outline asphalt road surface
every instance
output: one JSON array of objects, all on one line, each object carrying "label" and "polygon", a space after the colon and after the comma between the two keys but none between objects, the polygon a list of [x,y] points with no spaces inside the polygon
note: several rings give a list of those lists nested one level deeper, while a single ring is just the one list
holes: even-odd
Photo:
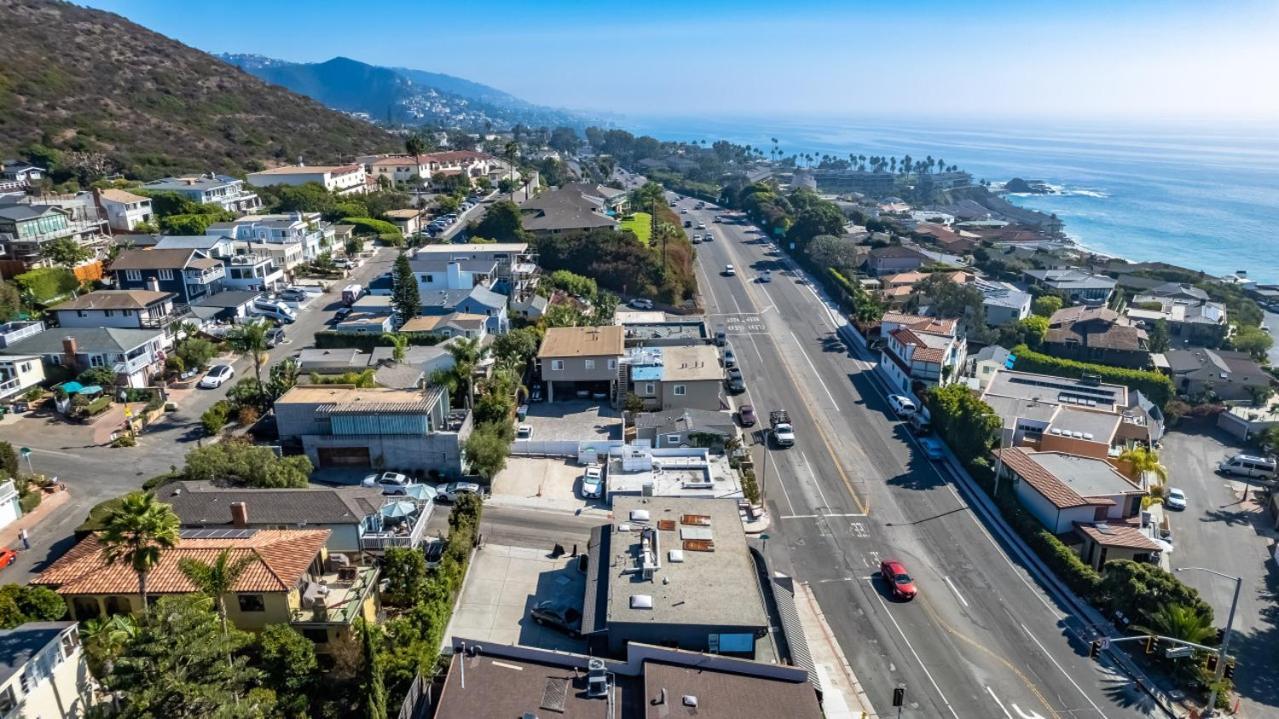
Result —
[{"label": "asphalt road surface", "polygon": [[[809,582],[858,678],[880,716],[896,716],[891,701],[894,686],[906,687],[905,716],[1026,719],[1160,716],[1158,710],[1123,677],[1087,658],[1087,644],[1075,636],[1080,623],[1005,552],[972,512],[953,483],[942,477],[890,412],[869,360],[853,356],[838,339],[831,312],[778,249],[749,225],[712,223],[716,210],[696,211],[692,200],[682,200],[683,218],[705,223],[714,241],[697,245],[699,281],[712,331],[724,326],[746,379],[747,391],[735,401],[752,403],[761,417],[773,409],[788,409],[796,427],[796,446],[777,450],[754,449],[772,519],[766,551],[773,568]],[[881,559],[900,559],[916,579],[920,595],[912,602],[894,602],[875,573]],[[721,275],[730,262],[737,270],[735,278]],[[772,282],[758,281],[763,269],[771,269]]]}]

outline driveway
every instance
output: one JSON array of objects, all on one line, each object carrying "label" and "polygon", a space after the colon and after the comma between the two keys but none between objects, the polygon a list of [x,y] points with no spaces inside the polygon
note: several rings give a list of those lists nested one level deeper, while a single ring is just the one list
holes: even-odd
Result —
[{"label": "driveway", "polygon": [[[1243,701],[1243,716],[1273,716],[1279,713],[1279,676],[1273,672],[1274,649],[1279,640],[1279,574],[1269,552],[1277,537],[1263,504],[1265,486],[1258,482],[1215,474],[1214,467],[1221,458],[1245,449],[1238,441],[1206,422],[1188,422],[1164,438],[1161,460],[1171,471],[1170,485],[1185,490],[1189,506],[1183,513],[1169,512],[1175,548],[1170,558],[1173,567],[1201,566],[1243,579],[1231,651],[1239,660],[1235,681]],[[1195,588],[1213,608],[1216,625],[1224,626],[1228,615],[1235,583],[1205,572],[1189,571],[1178,574],[1181,579]]]},{"label": "driveway", "polygon": [[[0,575],[0,582],[26,582],[74,544],[73,531],[87,516],[89,509],[102,501],[138,489],[149,478],[183,466],[186,454],[201,442],[200,416],[215,402],[224,398],[234,381],[213,390],[191,390],[180,402],[178,410],[146,430],[138,439],[138,447],[115,449],[94,443],[91,427],[68,424],[52,417],[28,415],[6,419],[0,425],[0,437],[18,447],[32,448],[32,468],[36,473],[59,477],[67,486],[71,496],[65,505],[30,532],[31,549],[20,553],[19,558]],[[264,378],[270,365],[314,343],[315,333],[322,329],[342,302],[336,291],[322,295],[299,312],[298,320],[287,328],[287,341],[270,351],[268,364],[263,367]],[[396,255],[392,248],[379,248],[372,259],[351,273],[350,281],[366,284],[368,280],[388,270]],[[233,359],[237,379],[253,375],[252,363],[246,358]]]}]

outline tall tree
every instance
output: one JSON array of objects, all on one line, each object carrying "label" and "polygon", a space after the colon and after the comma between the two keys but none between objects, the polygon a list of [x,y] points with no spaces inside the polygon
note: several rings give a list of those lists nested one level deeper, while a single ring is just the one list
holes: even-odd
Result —
[{"label": "tall tree", "polygon": [[319,672],[314,643],[287,624],[271,624],[260,634],[261,668],[266,676],[265,684],[275,690],[277,698],[277,708],[281,714],[289,719],[305,719],[309,716],[310,694],[315,690]]},{"label": "tall tree", "polygon": [[41,249],[41,256],[56,265],[72,269],[94,257],[93,251],[83,246],[72,237],[63,237],[45,244]]},{"label": "tall tree", "polygon": [[471,408],[474,400],[474,371],[485,353],[478,339],[472,338],[458,338],[447,345],[446,349],[454,359],[454,371],[459,381],[467,388],[467,409]]},{"label": "tall tree", "polygon": [[365,719],[387,719],[387,700],[384,682],[384,672],[383,659],[376,642],[376,627],[361,620],[360,624],[362,653],[364,662],[362,687],[364,715]]},{"label": "tall tree", "polygon": [[404,362],[409,344],[408,338],[405,334],[398,333],[385,333],[381,336],[383,340],[389,342],[392,346],[392,359],[396,364]]},{"label": "tall tree", "polygon": [[394,263],[393,276],[392,302],[399,316],[399,321],[403,323],[419,315],[421,310],[421,299],[417,279],[412,270],[407,253],[401,252]]},{"label": "tall tree", "polygon": [[1128,463],[1132,468],[1130,477],[1139,481],[1148,472],[1154,474],[1159,483],[1163,483],[1167,481],[1169,474],[1167,467],[1162,464],[1156,451],[1143,446],[1135,446],[1122,452],[1118,458],[1119,462]]},{"label": "tall tree", "polygon": [[471,232],[472,236],[485,238],[501,242],[523,242],[526,238],[526,233],[522,226],[521,214],[518,206],[509,200],[501,200],[491,204],[485,212],[484,216],[475,226]]},{"label": "tall tree", "polygon": [[1217,629],[1212,625],[1212,619],[1193,607],[1174,603],[1164,603],[1152,612],[1148,612],[1148,620],[1145,625],[1132,627],[1136,630],[1158,635],[1171,637],[1198,644],[1216,644]]},{"label": "tall tree", "polygon": [[244,556],[233,558],[229,549],[222,549],[211,564],[192,558],[183,558],[179,563],[179,569],[200,591],[211,598],[225,631],[227,622],[227,614],[224,597],[232,592],[236,583],[247,567],[255,561],[255,556]]},{"label": "tall tree", "polygon": [[81,624],[81,635],[90,671],[106,688],[111,689],[110,680],[116,661],[133,639],[137,636],[139,629],[133,617],[129,615],[113,615],[105,617],[97,617]]},{"label": "tall tree", "polygon": [[[237,326],[227,335],[226,340],[231,348],[243,356],[248,356],[252,359],[255,373],[259,388],[263,388],[261,374],[263,358],[269,349],[267,336],[271,325],[264,319]],[[268,399],[264,389],[261,390],[263,405],[267,404]]]},{"label": "tall tree", "polygon": [[157,563],[163,551],[177,545],[179,537],[179,519],[170,505],[158,502],[153,495],[142,491],[135,491],[125,496],[120,503],[112,509],[105,519],[101,540],[105,548],[105,555],[109,563],[127,562],[138,576],[138,589],[144,614],[148,611],[146,587],[147,576]]},{"label": "tall tree", "polygon": [[420,155],[428,151],[427,141],[418,133],[414,133],[405,138],[405,146],[407,153],[414,156],[415,162],[420,163]]},{"label": "tall tree", "polygon": [[1167,351],[1171,346],[1171,339],[1169,327],[1167,321],[1162,317],[1155,320],[1149,334],[1149,348],[1151,352],[1160,353]]},{"label": "tall tree", "polygon": [[298,362],[293,358],[287,358],[270,368],[266,391],[273,402],[296,385],[300,370]]}]

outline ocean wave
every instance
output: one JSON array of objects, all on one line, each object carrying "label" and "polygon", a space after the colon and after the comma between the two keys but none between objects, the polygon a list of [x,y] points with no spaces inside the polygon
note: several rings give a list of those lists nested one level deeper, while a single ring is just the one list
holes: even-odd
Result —
[{"label": "ocean wave", "polygon": [[1066,196],[1079,196],[1096,198],[1101,199],[1109,198],[1109,195],[1103,191],[1087,189],[1069,189],[1067,190],[1063,190],[1057,193]]}]

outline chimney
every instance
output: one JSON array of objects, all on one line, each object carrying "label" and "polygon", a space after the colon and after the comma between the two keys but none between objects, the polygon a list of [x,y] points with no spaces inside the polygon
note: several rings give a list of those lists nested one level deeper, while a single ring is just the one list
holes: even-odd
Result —
[{"label": "chimney", "polygon": [[78,345],[76,339],[71,336],[65,336],[62,341],[64,360],[64,364],[69,368],[74,369],[78,367]]},{"label": "chimney", "polygon": [[146,285],[149,290],[155,292],[160,292],[160,287],[158,277],[152,276],[147,279]]},{"label": "chimney", "polygon": [[230,506],[232,521],[232,525],[237,528],[247,528],[248,524],[247,503],[243,502],[232,502]]}]

